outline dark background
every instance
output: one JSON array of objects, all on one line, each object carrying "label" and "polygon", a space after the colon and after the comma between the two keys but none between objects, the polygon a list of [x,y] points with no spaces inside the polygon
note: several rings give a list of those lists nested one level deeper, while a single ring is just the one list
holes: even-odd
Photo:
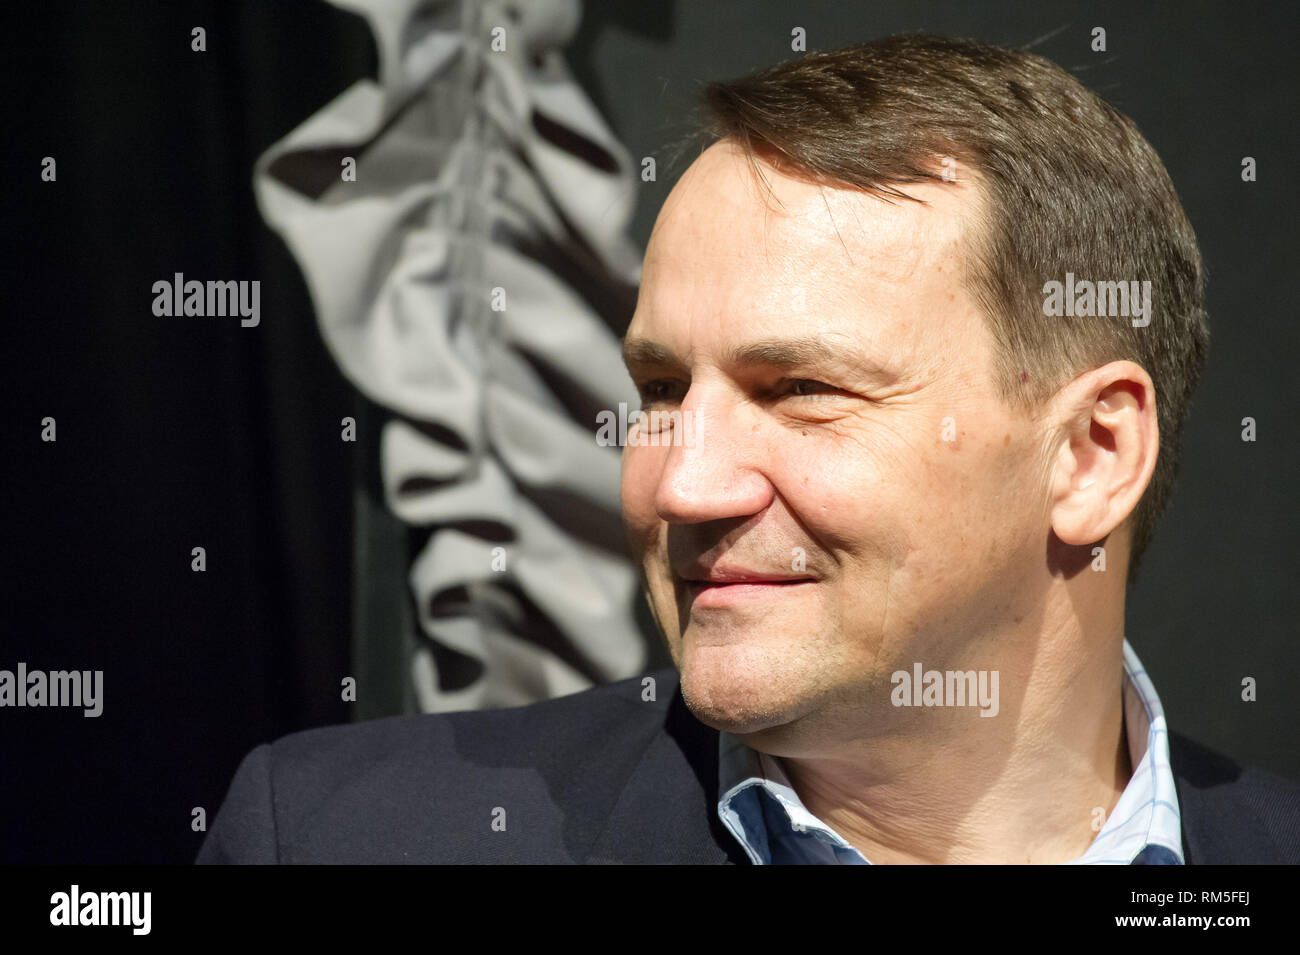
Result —
[{"label": "dark background", "polygon": [[[361,18],[309,1],[27,3],[8,10],[0,35],[4,109],[0,224],[3,333],[4,563],[0,669],[104,669],[105,713],[95,720],[65,709],[0,709],[0,862],[190,862],[203,836],[189,829],[193,806],[215,814],[239,758],[254,745],[295,730],[367,716],[339,700],[339,680],[353,671],[353,511],[374,446],[339,441],[339,418],[375,419],[325,352],[296,263],[260,219],[251,192],[252,163],[263,150],[377,65],[369,30]],[[569,63],[633,156],[660,156],[660,181],[643,185],[634,232],[641,245],[681,166],[667,167],[666,145],[682,130],[702,81],[738,75],[789,57],[790,28],[806,27],[810,52],[920,28],[1013,46],[1031,43],[1136,120],[1166,163],[1199,236],[1208,267],[1211,353],[1186,432],[1179,488],[1129,597],[1127,634],[1153,676],[1171,726],[1248,762],[1300,779],[1296,558],[1296,351],[1297,93],[1292,14],[1263,4],[993,3],[620,3],[591,1]],[[150,285],[179,271],[200,279],[261,280],[261,326],[245,329],[234,319],[155,319]],[[1241,183],[1240,159],[1255,156],[1260,180]],[[207,573],[190,572],[191,547],[207,548]],[[1092,27],[1107,28],[1108,53],[1089,50]],[[1258,702],[1240,702],[1242,677],[1258,679]],[[207,28],[207,53],[190,51],[191,27]],[[57,158],[57,183],[40,181],[41,157]],[[57,418],[58,442],[40,442],[42,417]],[[1257,442],[1239,440],[1243,416],[1257,419]]]}]

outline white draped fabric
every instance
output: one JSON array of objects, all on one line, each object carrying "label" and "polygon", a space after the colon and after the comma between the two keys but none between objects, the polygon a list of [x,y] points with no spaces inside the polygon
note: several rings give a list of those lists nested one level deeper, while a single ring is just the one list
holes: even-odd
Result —
[{"label": "white draped fabric", "polygon": [[[403,523],[434,529],[408,571],[421,631],[412,665],[419,707],[427,712],[518,705],[640,673],[647,647],[631,610],[640,593],[635,572],[622,550],[618,449],[597,445],[595,413],[636,399],[618,355],[618,336],[634,302],[640,255],[625,233],[635,205],[636,167],[573,79],[560,52],[581,17],[579,2],[419,2],[415,0],[330,0],[367,18],[379,49],[379,78],[360,80],[266,152],[256,165],[255,184],[260,209],[300,262],[328,348],[350,382],[391,414],[380,436],[380,464],[387,506]],[[432,642],[480,661],[481,678],[456,690],[441,689]]]}]

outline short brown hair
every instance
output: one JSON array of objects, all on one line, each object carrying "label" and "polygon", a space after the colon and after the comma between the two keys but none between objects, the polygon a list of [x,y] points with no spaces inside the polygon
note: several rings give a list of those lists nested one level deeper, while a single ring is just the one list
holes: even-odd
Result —
[{"label": "short brown hair", "polygon": [[[1082,371],[1124,358],[1144,367],[1156,388],[1160,445],[1156,468],[1132,519],[1130,583],[1174,485],[1183,421],[1208,351],[1209,335],[1203,303],[1204,275],[1198,245],[1166,169],[1133,122],[1050,61],[1033,54],[960,39],[908,34],[840,50],[809,54],[740,79],[707,84],[704,91],[705,118],[693,134],[736,140],[753,157],[758,155],[826,183],[860,188],[887,198],[909,198],[898,186],[919,181],[943,181],[943,158],[969,168],[987,192],[987,218],[972,246],[971,291],[984,310],[994,344],[998,393],[1011,408],[1034,409]],[[1128,320],[1049,318],[1044,313],[1044,282],[1065,280],[1067,271],[1090,281],[1151,281],[1150,325],[1134,328]]]}]

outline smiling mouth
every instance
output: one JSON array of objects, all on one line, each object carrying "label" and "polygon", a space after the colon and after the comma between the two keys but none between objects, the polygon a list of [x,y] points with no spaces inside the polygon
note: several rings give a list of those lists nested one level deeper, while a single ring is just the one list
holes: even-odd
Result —
[{"label": "smiling mouth", "polygon": [[685,580],[686,588],[694,606],[724,606],[734,602],[788,596],[817,581],[810,578],[781,580],[716,581],[702,580]]}]

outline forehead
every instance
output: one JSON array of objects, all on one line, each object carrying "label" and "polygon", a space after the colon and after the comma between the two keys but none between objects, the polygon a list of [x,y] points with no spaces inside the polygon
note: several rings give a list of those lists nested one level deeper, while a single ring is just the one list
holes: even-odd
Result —
[{"label": "forehead", "polygon": [[678,337],[671,347],[707,348],[711,339],[756,338],[811,331],[885,341],[897,350],[922,350],[950,335],[969,333],[976,318],[962,287],[965,241],[978,199],[973,188],[952,183],[920,183],[902,187],[921,202],[889,200],[854,189],[815,183],[785,175],[758,159],[758,170],[738,145],[723,140],[702,153],[673,189],[655,224],[644,261],[641,293],[629,336]]}]

